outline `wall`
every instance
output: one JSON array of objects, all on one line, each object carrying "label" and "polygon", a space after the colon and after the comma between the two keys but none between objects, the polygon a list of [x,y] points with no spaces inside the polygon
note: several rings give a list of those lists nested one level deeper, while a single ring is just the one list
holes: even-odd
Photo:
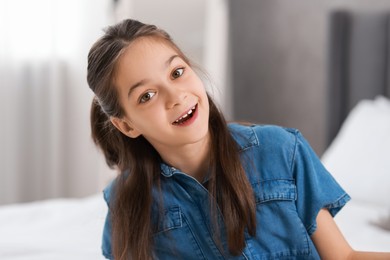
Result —
[{"label": "wall", "polygon": [[180,47],[182,47],[186,54],[196,62],[201,64],[203,62],[205,17],[205,12],[206,4],[205,0],[191,0],[187,1],[173,0],[158,1],[148,0],[133,0],[131,5],[132,9],[129,13],[132,19],[137,19],[145,23],[155,24],[168,32]]},{"label": "wall", "polygon": [[235,119],[277,124],[300,129],[315,149],[317,153],[321,154],[327,146],[326,133],[326,104],[327,97],[326,84],[327,22],[327,15],[332,9],[340,8],[367,11],[390,9],[390,1],[348,0],[317,1],[303,0],[288,1],[280,0],[263,0],[259,1],[247,0],[236,1],[229,0],[230,13],[231,71],[233,78],[233,113]]}]

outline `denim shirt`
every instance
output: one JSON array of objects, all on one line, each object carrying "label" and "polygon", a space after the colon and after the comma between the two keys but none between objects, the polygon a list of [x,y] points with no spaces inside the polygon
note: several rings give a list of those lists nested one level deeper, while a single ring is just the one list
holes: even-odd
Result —
[{"label": "denim shirt", "polygon": [[[321,208],[327,208],[333,216],[341,209],[350,198],[324,167],[307,142],[297,130],[265,125],[246,126],[230,123],[229,128],[240,149],[241,160],[254,192],[256,203],[256,216],[257,224],[256,236],[252,237],[246,231],[245,236],[246,246],[240,256],[229,255],[224,227],[220,230],[222,250],[218,246],[213,237],[209,208],[209,194],[206,188],[195,179],[176,169],[165,164],[161,164],[161,194],[156,190],[152,191],[155,197],[162,198],[164,207],[163,218],[158,219],[158,206],[154,204],[152,217],[153,225],[159,229],[153,234],[154,258],[159,259],[292,259],[320,259],[310,237],[316,229],[316,217]],[[111,227],[109,210],[104,228],[102,250],[105,257],[113,259],[111,249]],[[110,206],[110,197],[113,187],[111,183],[104,191],[105,199]]]}]

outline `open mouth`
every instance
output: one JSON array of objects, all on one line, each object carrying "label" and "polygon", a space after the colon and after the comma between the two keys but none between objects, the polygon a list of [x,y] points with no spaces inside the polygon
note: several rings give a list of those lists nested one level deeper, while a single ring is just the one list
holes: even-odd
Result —
[{"label": "open mouth", "polygon": [[190,109],[184,114],[173,122],[172,124],[175,125],[181,125],[185,123],[193,117],[195,112],[196,112],[198,104],[197,106],[197,104]]}]

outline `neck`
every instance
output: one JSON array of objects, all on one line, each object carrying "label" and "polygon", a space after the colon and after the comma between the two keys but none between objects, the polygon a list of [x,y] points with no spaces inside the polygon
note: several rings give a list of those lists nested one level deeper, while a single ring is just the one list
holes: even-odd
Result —
[{"label": "neck", "polygon": [[157,147],[156,149],[159,153],[163,160],[170,165],[191,176],[198,180],[200,182],[202,182],[208,171],[209,166],[210,142],[210,133],[207,137],[198,142],[178,147],[170,148],[169,152]]}]

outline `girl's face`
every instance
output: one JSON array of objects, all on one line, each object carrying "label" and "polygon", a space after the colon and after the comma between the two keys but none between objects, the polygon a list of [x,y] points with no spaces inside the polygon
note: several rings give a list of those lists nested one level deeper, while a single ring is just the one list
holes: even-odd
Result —
[{"label": "girl's face", "polygon": [[134,138],[142,134],[159,152],[164,150],[204,141],[207,142],[208,134],[209,105],[204,85],[197,75],[172,47],[165,43],[150,37],[143,37],[135,41],[127,48],[118,62],[116,71],[115,82],[119,95],[120,103],[126,113],[122,119],[115,118],[111,120],[115,126],[125,134]]}]

